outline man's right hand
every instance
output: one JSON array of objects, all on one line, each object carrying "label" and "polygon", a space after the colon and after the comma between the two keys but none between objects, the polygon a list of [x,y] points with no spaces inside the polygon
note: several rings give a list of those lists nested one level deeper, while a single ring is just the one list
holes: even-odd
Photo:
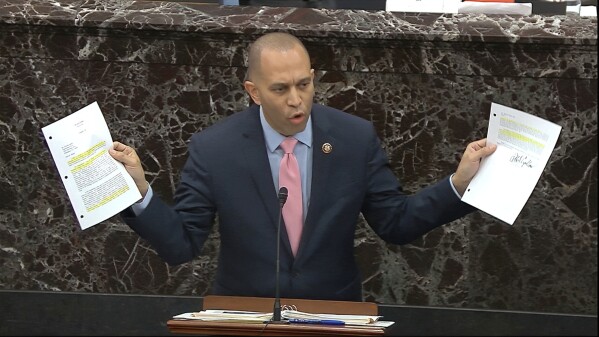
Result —
[{"label": "man's right hand", "polygon": [[115,141],[111,149],[109,149],[109,154],[116,160],[122,163],[127,171],[132,177],[142,196],[142,198],[145,197],[148,190],[148,183],[145,178],[145,173],[141,164],[139,157],[133,148],[119,142]]}]

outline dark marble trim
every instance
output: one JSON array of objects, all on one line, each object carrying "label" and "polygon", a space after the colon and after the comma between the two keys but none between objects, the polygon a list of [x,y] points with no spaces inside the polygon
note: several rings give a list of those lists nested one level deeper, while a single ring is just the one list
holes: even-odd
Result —
[{"label": "dark marble trim", "polygon": [[0,24],[7,24],[80,27],[96,27],[115,29],[166,31],[204,32],[230,34],[260,34],[274,30],[293,30],[296,35],[306,37],[406,40],[445,42],[478,42],[572,44],[596,45],[597,33],[597,17],[549,16],[522,16],[462,14],[406,13],[379,11],[297,8],[252,7],[240,6],[220,6],[212,4],[189,4],[151,1],[65,0],[49,3],[43,0],[0,0]]},{"label": "dark marble trim", "polygon": [[[345,39],[337,37],[314,36],[302,38],[312,57],[312,64],[316,70],[330,72],[386,73],[401,74],[421,74],[451,76],[484,76],[552,78],[597,79],[597,44],[582,45],[528,44],[498,43],[467,41],[424,41],[359,38]],[[101,27],[52,27],[36,25],[0,25],[0,57],[26,59],[37,59],[129,63],[184,65],[245,68],[247,47],[256,37],[251,34],[223,34],[214,32],[133,30],[123,28],[108,29]]]}]

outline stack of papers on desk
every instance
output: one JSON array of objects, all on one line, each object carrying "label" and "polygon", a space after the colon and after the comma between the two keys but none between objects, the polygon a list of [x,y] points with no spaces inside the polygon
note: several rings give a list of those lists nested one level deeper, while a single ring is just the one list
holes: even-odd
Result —
[{"label": "stack of papers on desk", "polygon": [[336,321],[342,321],[346,325],[379,328],[387,328],[395,323],[391,321],[381,321],[382,316],[362,315],[335,314],[319,313],[310,313],[293,310],[283,310],[281,314],[282,318],[289,320],[295,319],[304,320],[327,321],[327,320]]},{"label": "stack of papers on desk", "polygon": [[282,318],[287,319],[296,319],[319,320],[333,320],[342,321],[346,324],[357,325],[371,324],[377,322],[381,316],[359,315],[332,314],[316,313],[310,313],[293,310],[283,310],[281,314]]},{"label": "stack of papers on desk", "polygon": [[[293,310],[282,310],[281,317],[285,320],[290,320],[297,319],[302,320],[325,321],[329,320],[334,321],[342,321],[344,325],[379,328],[385,328],[394,324],[394,322],[388,321],[384,321],[378,320],[383,316],[359,315],[329,314],[323,313],[310,313]],[[203,310],[205,311],[186,313],[174,316],[173,319],[209,321],[216,322],[255,323],[265,323],[272,320],[272,313],[245,311],[217,310]]]},{"label": "stack of papers on desk", "polygon": [[247,311],[238,311],[216,310],[202,310],[204,311],[187,313],[174,316],[173,319],[195,320],[210,321],[247,323],[263,323],[272,319],[272,313],[267,313]]}]

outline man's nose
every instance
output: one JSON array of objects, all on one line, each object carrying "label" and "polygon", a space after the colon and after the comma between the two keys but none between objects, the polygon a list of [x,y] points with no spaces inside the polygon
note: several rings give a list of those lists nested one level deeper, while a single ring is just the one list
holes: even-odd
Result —
[{"label": "man's nose", "polygon": [[287,98],[287,104],[290,106],[296,107],[300,105],[301,103],[301,98],[297,89],[298,88],[292,87]]}]

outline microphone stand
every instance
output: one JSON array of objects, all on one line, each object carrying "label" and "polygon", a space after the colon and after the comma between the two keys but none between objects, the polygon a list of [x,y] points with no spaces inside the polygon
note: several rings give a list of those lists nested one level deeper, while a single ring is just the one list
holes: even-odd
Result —
[{"label": "microphone stand", "polygon": [[288,196],[288,191],[286,187],[281,187],[279,190],[278,197],[280,205],[279,211],[279,215],[277,231],[277,241],[276,264],[276,276],[275,295],[275,299],[273,311],[273,315],[272,322],[277,322],[281,323],[281,310],[279,282],[280,272],[280,244],[281,240],[280,235],[282,214],[282,210]]}]

